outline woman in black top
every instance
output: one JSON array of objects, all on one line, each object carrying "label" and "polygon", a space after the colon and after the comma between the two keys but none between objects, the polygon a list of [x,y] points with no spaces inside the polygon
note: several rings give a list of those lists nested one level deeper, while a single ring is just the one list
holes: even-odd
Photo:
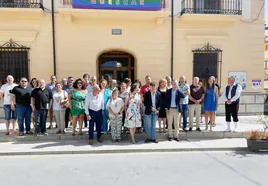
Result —
[{"label": "woman in black top", "polygon": [[[161,108],[159,112],[158,120],[159,126],[159,132],[162,133],[160,132],[165,132],[166,130],[166,119],[165,102],[165,97],[167,89],[167,81],[165,79],[161,79],[159,82],[159,85],[158,90],[161,94],[162,104]],[[163,121],[163,129],[161,126],[161,121]]]}]

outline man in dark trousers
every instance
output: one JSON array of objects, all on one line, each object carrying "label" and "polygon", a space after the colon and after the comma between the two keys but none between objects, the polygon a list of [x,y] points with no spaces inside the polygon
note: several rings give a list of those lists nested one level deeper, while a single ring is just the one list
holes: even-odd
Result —
[{"label": "man in dark trousers", "polygon": [[40,135],[40,128],[41,130],[42,135],[47,135],[46,130],[46,123],[47,119],[48,111],[52,109],[52,93],[50,89],[46,87],[45,81],[41,79],[39,82],[39,88],[35,88],[32,92],[31,97],[31,102],[32,110],[34,113],[36,125],[35,133],[36,135]]},{"label": "man in dark trousers", "polygon": [[179,90],[178,87],[178,82],[177,80],[173,80],[172,83],[172,88],[168,90],[167,90],[166,94],[165,103],[165,108],[168,121],[168,129],[169,141],[173,140],[172,139],[172,122],[174,122],[174,128],[175,126],[174,135],[174,139],[175,141],[179,141],[178,135],[179,133],[178,121],[180,109],[179,102],[180,104],[180,98],[184,98],[185,97],[184,93]]},{"label": "man in dark trousers", "polygon": [[232,76],[228,78],[228,84],[225,89],[222,95],[225,101],[225,112],[226,116],[227,128],[225,131],[226,132],[231,132],[230,121],[231,123],[231,116],[232,116],[234,124],[234,129],[235,133],[237,131],[238,117],[239,105],[242,89],[241,85],[235,83],[235,78]]},{"label": "man in dark trousers", "polygon": [[145,111],[144,120],[146,128],[147,136],[145,143],[151,142],[158,143],[158,142],[156,139],[156,123],[158,119],[158,114],[162,104],[161,95],[161,93],[157,91],[156,87],[156,83],[152,82],[150,84],[150,91],[146,92],[143,96],[144,100]]}]

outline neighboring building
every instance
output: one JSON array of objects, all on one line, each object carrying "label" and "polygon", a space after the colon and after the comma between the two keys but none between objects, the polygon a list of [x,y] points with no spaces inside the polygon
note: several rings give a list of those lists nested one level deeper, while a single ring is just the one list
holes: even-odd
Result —
[{"label": "neighboring building", "polygon": [[264,87],[265,91],[268,91],[268,27],[265,27],[265,35],[264,50]]},{"label": "neighboring building", "polygon": [[[71,0],[55,0],[55,28],[56,62],[57,77],[61,78],[69,76],[79,77],[86,72],[100,78],[104,77],[108,79],[114,78],[121,81],[126,77],[143,80],[147,74],[151,75],[153,80],[157,80],[171,74],[173,70],[174,78],[179,78],[180,75],[185,75],[190,83],[193,76],[199,76],[204,82],[211,74],[216,77],[221,86],[226,86],[228,75],[235,75],[243,86],[246,92],[263,92],[263,88],[253,89],[251,80],[263,81],[263,39],[264,26],[263,0],[240,0],[174,0],[175,15],[174,20],[174,63],[172,68],[171,65],[171,16],[169,0],[114,0],[93,0],[89,1],[75,0],[73,8]],[[43,78],[48,78],[54,73],[52,33],[51,1],[31,0],[15,0],[11,1],[0,2],[0,72],[2,76],[2,84],[7,74],[13,74],[17,81],[21,76]],[[144,10],[137,11],[133,9]]]}]

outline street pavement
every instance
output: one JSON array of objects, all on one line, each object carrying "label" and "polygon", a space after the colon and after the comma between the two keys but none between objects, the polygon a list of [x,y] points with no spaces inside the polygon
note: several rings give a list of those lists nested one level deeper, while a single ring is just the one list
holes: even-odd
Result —
[{"label": "street pavement", "polygon": [[0,174],[1,186],[57,186],[61,185],[68,186],[82,185],[99,186],[172,186],[170,185],[182,186],[267,186],[268,158],[268,153],[254,154],[242,152],[230,151],[222,152],[171,152],[115,154],[68,155],[38,156],[0,156]]},{"label": "street pavement", "polygon": [[111,141],[107,140],[102,143],[95,142],[94,146],[88,145],[88,141],[81,140],[75,141],[68,141],[46,142],[40,142],[36,141],[32,142],[26,141],[16,142],[12,142],[0,143],[0,156],[9,155],[28,155],[61,154],[95,154],[118,153],[147,152],[167,152],[200,151],[223,151],[228,150],[243,151],[247,151],[247,146],[246,139],[240,138],[234,139],[221,139],[199,140],[195,139],[189,140],[181,140],[180,142],[174,141],[161,140],[158,144],[152,143],[144,143],[144,139],[135,144],[133,144],[128,141],[124,141],[120,143],[112,143]]}]

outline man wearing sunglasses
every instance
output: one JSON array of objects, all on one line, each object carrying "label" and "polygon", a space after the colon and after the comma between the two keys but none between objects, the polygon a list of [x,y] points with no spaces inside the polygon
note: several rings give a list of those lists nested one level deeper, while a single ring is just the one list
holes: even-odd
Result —
[{"label": "man wearing sunglasses", "polygon": [[31,101],[32,111],[34,112],[36,125],[35,134],[36,135],[40,135],[40,128],[41,130],[42,135],[47,135],[46,128],[46,123],[48,112],[52,107],[52,94],[51,90],[47,89],[46,86],[45,82],[42,78],[39,82],[39,87],[33,90],[31,96]]},{"label": "man wearing sunglasses", "polygon": [[[26,130],[26,134],[32,135],[33,134],[30,129],[31,119],[32,110],[30,105],[31,101],[31,98],[32,88],[28,87],[28,82],[27,78],[23,77],[24,78],[21,78],[19,86],[14,87],[11,91],[10,93],[10,97],[11,109],[13,110],[17,109],[16,110],[18,120],[19,130],[19,136],[23,136],[24,134],[24,120],[25,122]],[[15,107],[15,98],[16,100],[16,108]]]}]

